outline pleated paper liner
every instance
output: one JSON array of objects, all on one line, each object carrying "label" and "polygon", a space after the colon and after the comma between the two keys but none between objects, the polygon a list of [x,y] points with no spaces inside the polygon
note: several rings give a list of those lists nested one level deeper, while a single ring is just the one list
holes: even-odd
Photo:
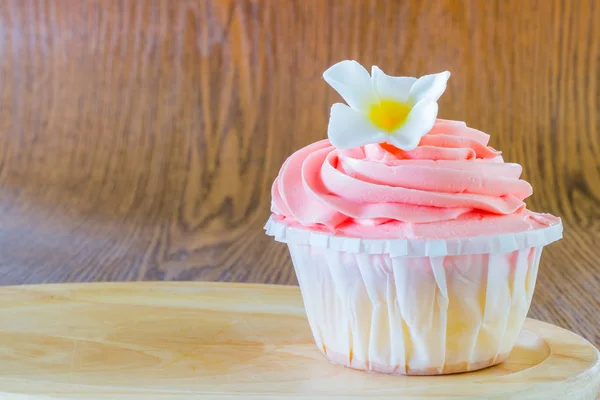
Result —
[{"label": "pleated paper liner", "polygon": [[292,226],[272,218],[266,225],[267,233],[288,245],[299,282],[308,318],[317,347],[332,362],[363,370],[395,374],[426,375],[444,374],[476,370],[499,363],[507,358],[521,330],[531,302],[543,247],[561,237],[562,225],[512,234],[444,240],[398,239],[367,240],[337,236]]}]

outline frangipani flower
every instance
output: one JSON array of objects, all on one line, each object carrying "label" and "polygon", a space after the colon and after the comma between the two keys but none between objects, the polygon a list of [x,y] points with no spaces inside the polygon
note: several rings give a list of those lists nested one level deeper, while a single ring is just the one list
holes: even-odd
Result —
[{"label": "frangipani flower", "polygon": [[426,75],[419,78],[409,77],[395,77],[389,76],[376,66],[372,67],[371,77],[365,68],[356,61],[346,60],[334,65],[324,72],[323,77],[344,99],[348,105],[337,103],[332,106],[328,128],[328,136],[331,144],[340,149],[349,149],[372,143],[389,143],[403,150],[410,150],[416,148],[421,138],[434,126],[438,111],[437,101],[445,90],[450,73],[446,71],[438,74]]}]

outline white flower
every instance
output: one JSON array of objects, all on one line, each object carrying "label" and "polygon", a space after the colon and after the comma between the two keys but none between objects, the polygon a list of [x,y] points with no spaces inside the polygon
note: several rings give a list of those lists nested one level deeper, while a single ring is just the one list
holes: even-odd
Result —
[{"label": "white flower", "polygon": [[438,109],[437,101],[445,90],[450,73],[446,71],[438,74],[426,75],[417,79],[413,77],[395,77],[389,76],[376,66],[372,66],[371,77],[365,68],[355,61],[345,60],[334,65],[324,72],[323,77],[344,99],[348,105],[337,103],[332,106],[328,128],[328,136],[331,143],[337,148],[348,149],[372,143],[389,143],[403,150],[410,150],[416,148],[421,137],[431,130],[436,120]]}]

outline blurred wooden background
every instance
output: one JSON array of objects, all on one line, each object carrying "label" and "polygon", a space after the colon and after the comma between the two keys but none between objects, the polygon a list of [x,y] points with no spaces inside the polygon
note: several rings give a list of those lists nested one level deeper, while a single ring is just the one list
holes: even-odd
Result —
[{"label": "blurred wooden background", "polygon": [[564,218],[565,239],[546,250],[531,315],[573,329],[599,345],[600,278],[600,2],[592,0],[353,1],[99,0],[6,0],[0,2],[0,284],[113,280],[218,280],[292,284],[296,282],[286,248],[263,235],[262,227],[269,214],[269,187],[285,157],[302,146],[325,137],[329,106],[339,98],[320,76],[334,62],[351,57],[366,65],[377,64],[390,74],[417,75],[448,69],[453,74],[440,104],[440,117],[463,120],[492,135],[492,146],[503,150],[506,159],[524,164],[524,177],[532,183],[536,194],[527,202],[531,209],[553,213]]}]

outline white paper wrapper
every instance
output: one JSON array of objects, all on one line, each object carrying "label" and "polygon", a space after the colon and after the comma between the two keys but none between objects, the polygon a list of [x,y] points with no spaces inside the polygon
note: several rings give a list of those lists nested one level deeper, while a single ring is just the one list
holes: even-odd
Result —
[{"label": "white paper wrapper", "polygon": [[508,356],[523,325],[533,294],[542,247],[561,238],[561,225],[518,234],[489,236],[485,241],[480,238],[429,241],[401,240],[367,240],[343,238],[298,228],[292,228],[271,219],[266,227],[267,233],[288,244],[300,286],[309,322],[318,348],[332,362],[363,370],[400,374],[441,374],[475,370],[501,362]]}]

